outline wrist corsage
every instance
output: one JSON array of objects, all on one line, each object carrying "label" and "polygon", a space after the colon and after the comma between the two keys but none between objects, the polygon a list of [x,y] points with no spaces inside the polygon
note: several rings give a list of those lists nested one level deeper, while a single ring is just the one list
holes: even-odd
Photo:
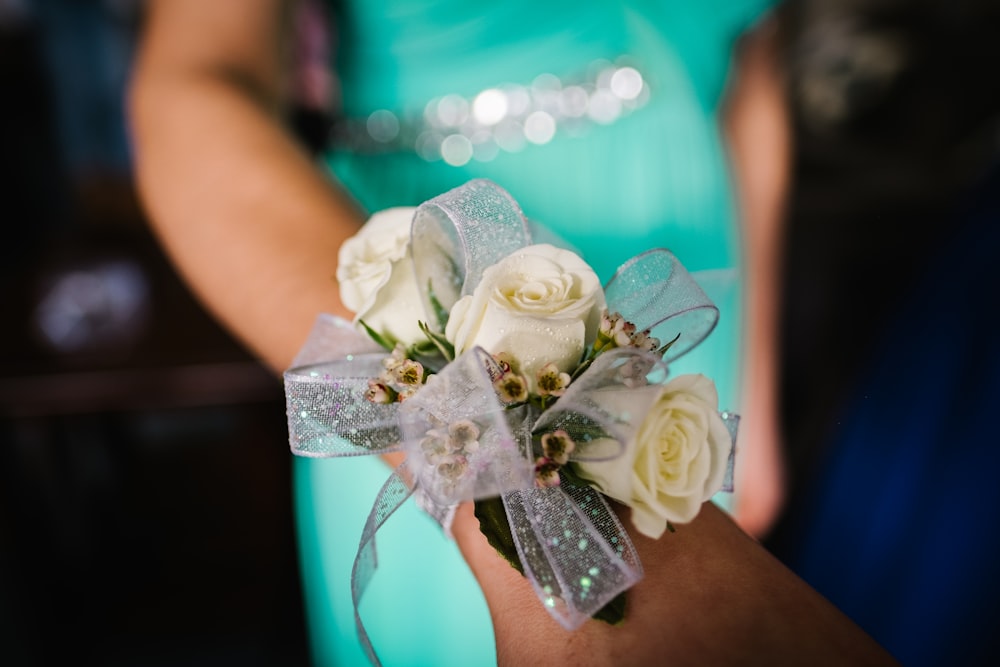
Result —
[{"label": "wrist corsage", "polygon": [[[482,529],[493,546],[530,581],[543,605],[568,630],[593,617],[614,623],[623,619],[625,591],[642,578],[640,559],[607,499],[627,505],[635,530],[654,539],[695,518],[702,504],[720,490],[731,490],[733,445],[739,417],[719,410],[714,383],[700,374],[668,378],[667,364],[699,343],[714,328],[719,312],[672,254],[665,250],[651,250],[629,260],[603,288],[591,267],[573,251],[533,241],[533,230],[512,198],[494,183],[477,179],[414,208],[391,209],[377,214],[341,248],[337,275],[343,303],[357,314],[354,322],[323,315],[285,379],[291,448],[296,455],[322,457],[406,451],[407,457],[379,492],[363,532],[351,579],[355,609],[375,566],[375,533],[410,495],[447,528],[457,503],[474,500]],[[378,662],[356,611],[359,636],[372,662]]]}]

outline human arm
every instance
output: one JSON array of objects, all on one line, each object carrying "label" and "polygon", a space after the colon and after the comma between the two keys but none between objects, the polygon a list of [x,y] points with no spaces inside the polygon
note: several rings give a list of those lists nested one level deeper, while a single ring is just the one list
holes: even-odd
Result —
[{"label": "human arm", "polygon": [[138,186],[152,226],[182,275],[209,310],[277,373],[287,367],[320,311],[348,315],[340,303],[333,281],[338,247],[356,230],[363,218],[348,196],[332,185],[295,141],[283,123],[288,93],[287,60],[292,4],[278,0],[163,0],[149,3],[142,45],[135,67],[129,101]]},{"label": "human arm", "polygon": [[790,185],[792,137],[778,61],[778,32],[773,17],[748,34],[740,45],[724,114],[723,124],[742,224],[745,287],[742,410],[736,470],[734,520],[751,535],[760,538],[767,534],[779,514],[784,498],[785,479],[778,408],[779,326],[784,208]]}]

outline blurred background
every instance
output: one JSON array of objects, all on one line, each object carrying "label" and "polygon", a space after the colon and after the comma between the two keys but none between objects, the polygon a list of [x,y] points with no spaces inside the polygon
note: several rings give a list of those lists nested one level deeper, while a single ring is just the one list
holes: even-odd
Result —
[{"label": "blurred background", "polygon": [[1000,357],[994,320],[1000,286],[995,257],[1000,247],[1000,84],[996,46],[1000,31],[1000,4],[992,0],[792,0],[781,5],[782,58],[795,147],[792,190],[787,209],[781,335],[781,417],[788,474],[787,500],[781,520],[763,542],[775,555],[869,633],[904,665],[989,665],[1000,651],[1000,581],[989,556],[1000,550],[1000,486],[995,482],[1000,460],[994,416],[1000,396]]},{"label": "blurred background", "polygon": [[5,237],[0,244],[0,597],[0,663],[7,665],[306,665],[306,647],[291,511],[290,468],[281,384],[223,332],[197,304],[173,272],[147,228],[133,188],[122,98],[141,19],[142,3],[136,0],[0,0],[0,213]]},{"label": "blurred background", "polygon": [[[0,217],[5,232],[0,254],[0,664],[305,665],[307,652],[292,525],[290,475],[281,385],[206,315],[175,275],[146,226],[132,183],[122,97],[142,17],[142,0],[0,0]],[[905,364],[985,370],[996,356],[989,335],[956,359],[942,355],[940,331],[960,332],[958,316],[932,310],[946,300],[962,314],[989,312],[998,292],[991,258],[996,248],[1000,100],[995,49],[1000,27],[994,1],[806,0],[783,6],[783,54],[795,135],[794,188],[788,210],[782,338],[782,419],[790,468],[791,507],[766,544],[790,562],[800,558],[804,523],[817,520],[803,497],[820,485],[830,451],[843,446],[842,424],[860,423],[858,399],[884,390],[907,401],[907,394],[869,376],[900,327],[917,344]],[[939,256],[945,264],[979,270],[931,304],[913,306]],[[321,143],[326,120],[306,107],[294,116],[304,140]],[[983,402],[997,395],[996,385],[977,381],[963,385]],[[976,617],[995,621],[995,605]]]}]

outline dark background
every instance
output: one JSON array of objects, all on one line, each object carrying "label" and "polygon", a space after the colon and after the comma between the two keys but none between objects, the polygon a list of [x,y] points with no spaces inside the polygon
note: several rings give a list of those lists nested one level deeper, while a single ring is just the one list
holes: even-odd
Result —
[{"label": "dark background", "polygon": [[[836,446],[830,433],[852,416],[856,391],[878,364],[887,327],[912,331],[912,340],[926,341],[925,354],[911,361],[926,368],[928,389],[934,384],[937,345],[952,345],[952,333],[945,328],[927,331],[930,321],[903,314],[905,304],[920,297],[916,286],[930,279],[944,249],[963,236],[980,234],[971,227],[972,208],[987,209],[1000,195],[1000,88],[995,47],[1000,36],[1000,3],[986,0],[798,0],[781,3],[778,12],[787,95],[792,120],[794,181],[787,207],[781,340],[781,418],[789,466],[790,506],[809,488],[826,448]],[[995,307],[997,303],[974,303],[956,286],[953,307],[960,311]],[[782,543],[795,542],[798,536],[782,524],[767,544],[781,552]],[[975,374],[976,350],[967,350],[961,361]],[[979,288],[988,293],[990,284],[1000,288],[1000,277],[992,275]],[[927,314],[940,312],[941,304],[928,303]],[[939,284],[950,284],[950,275],[939,275]]]},{"label": "dark background", "polygon": [[281,383],[227,336],[197,304],[173,272],[147,228],[131,182],[129,152],[121,101],[140,16],[140,2],[48,0],[0,5],[0,214],[4,231],[0,259],[0,665],[285,665],[308,664],[291,503],[290,466]]}]

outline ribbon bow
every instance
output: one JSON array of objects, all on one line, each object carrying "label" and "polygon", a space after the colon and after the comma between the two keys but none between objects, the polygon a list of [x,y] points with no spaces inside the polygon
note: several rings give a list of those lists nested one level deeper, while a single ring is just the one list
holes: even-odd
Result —
[{"label": "ribbon bow", "polygon": [[[667,373],[667,363],[697,345],[716,326],[718,311],[671,253],[661,249],[640,254],[623,265],[604,288],[608,307],[661,340],[677,339],[663,357],[633,348],[618,348],[599,355],[552,406],[542,411],[527,404],[511,410],[497,394],[493,383],[503,370],[485,350],[474,347],[443,367],[405,403],[377,404],[363,398],[370,379],[380,376],[386,352],[343,319],[322,314],[292,368],[284,373],[291,450],[298,456],[331,457],[406,451],[406,461],[390,475],[376,498],[362,534],[352,573],[352,594],[359,638],[371,662],[380,664],[356,609],[376,566],[375,535],[383,523],[412,494],[447,529],[456,505],[464,501],[500,496],[524,574],[549,612],[568,630],[576,628],[642,577],[642,568],[631,540],[602,495],[591,487],[566,481],[555,487],[536,487],[534,459],[540,434],[564,430],[577,444],[570,461],[606,460],[618,457],[635,434]],[[435,288],[423,291],[425,310],[449,309],[461,296],[472,293],[486,268],[532,241],[532,232],[517,204],[505,190],[486,180],[475,180],[422,204],[413,218],[411,240],[417,284]]]}]

